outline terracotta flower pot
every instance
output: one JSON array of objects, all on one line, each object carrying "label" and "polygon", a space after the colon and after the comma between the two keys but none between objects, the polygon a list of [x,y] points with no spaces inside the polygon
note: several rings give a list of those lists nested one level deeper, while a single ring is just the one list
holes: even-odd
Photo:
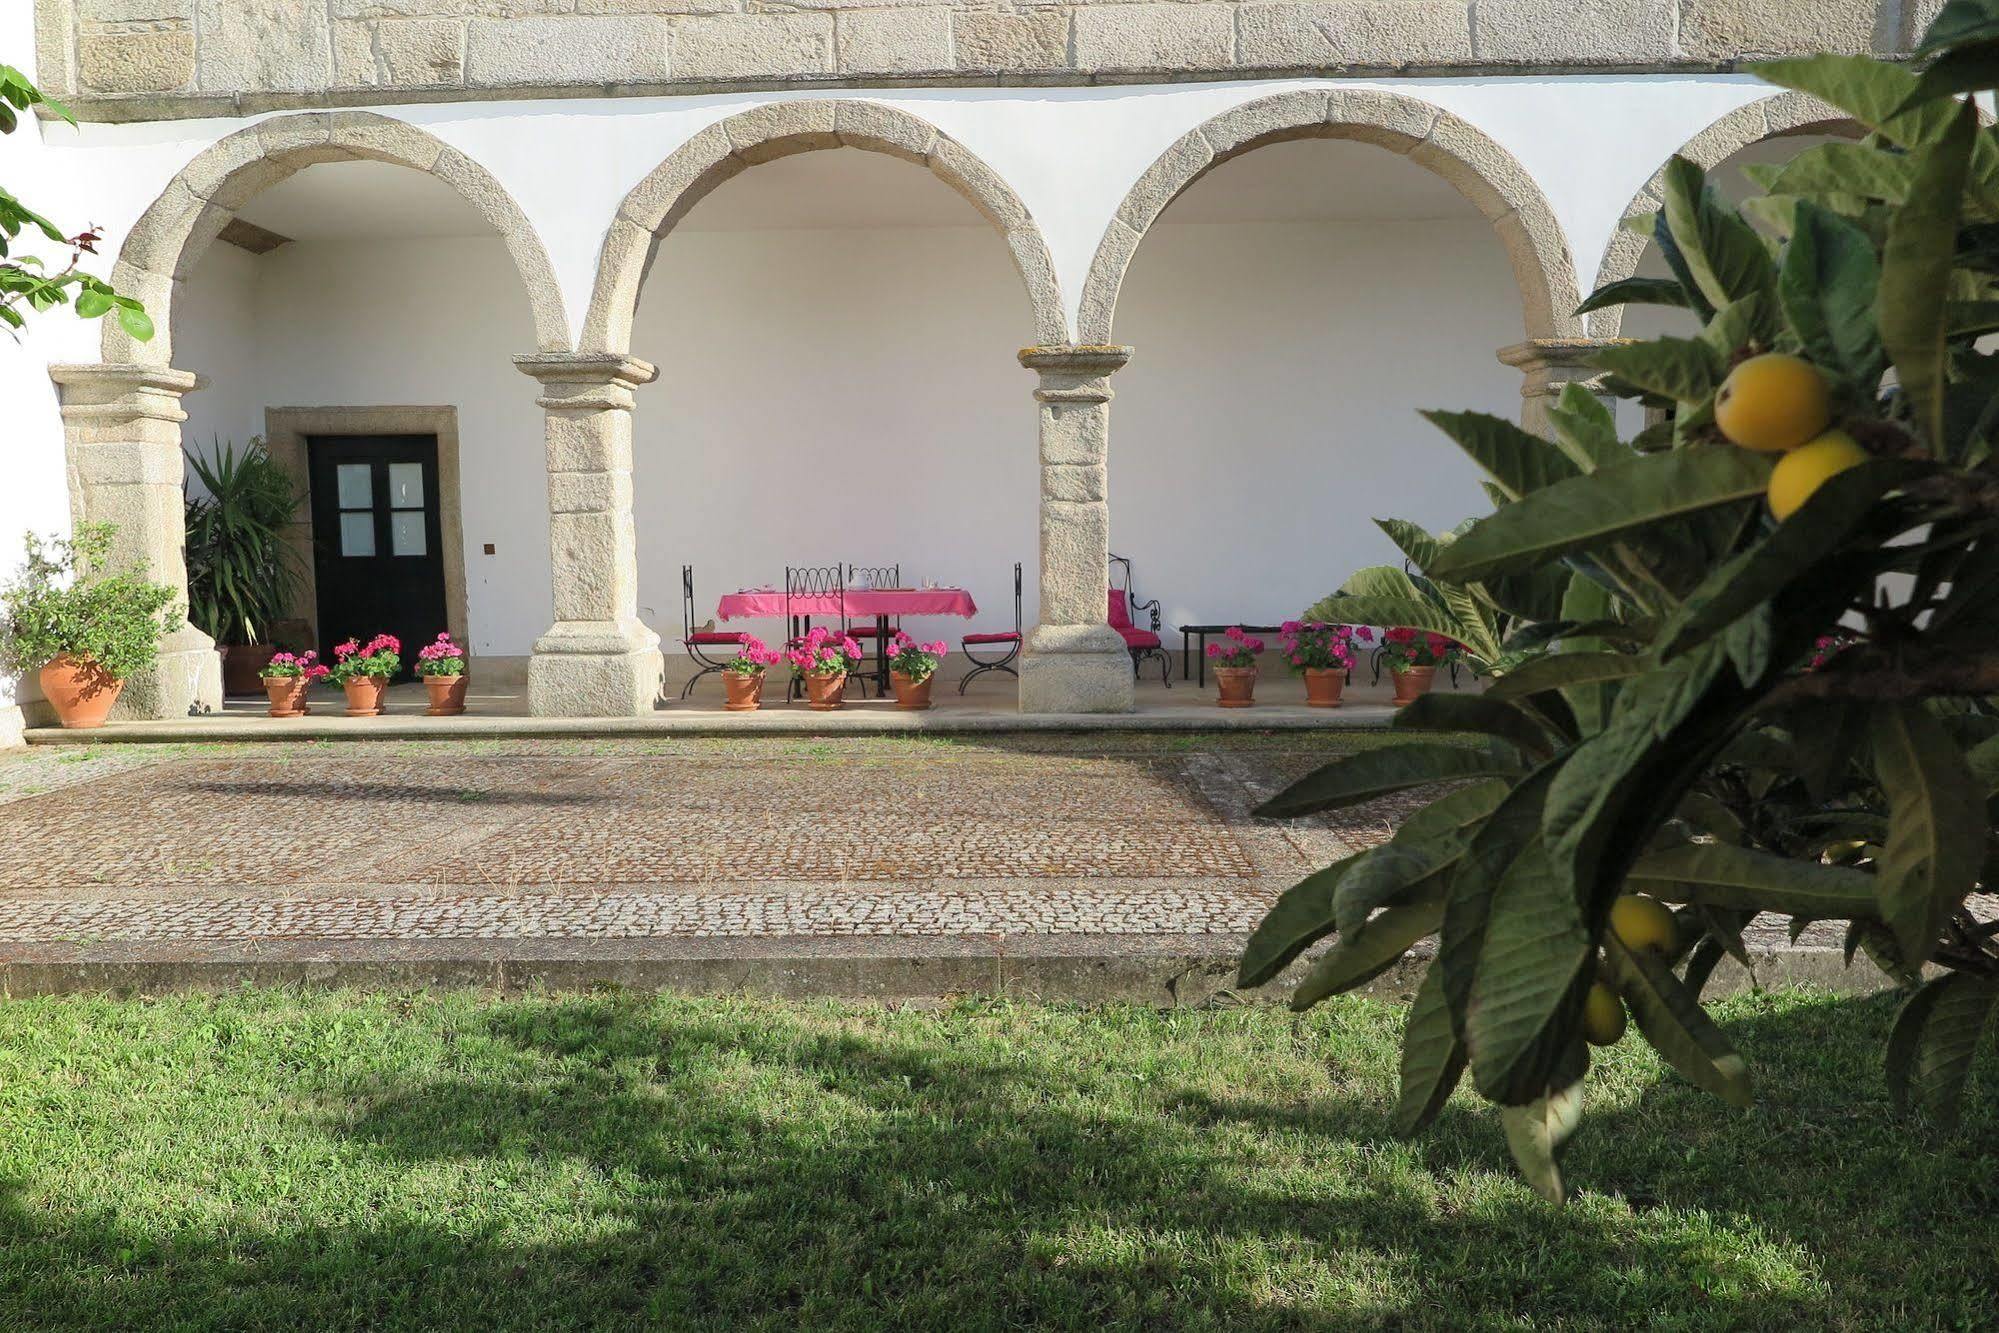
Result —
[{"label": "terracotta flower pot", "polygon": [[1434,683],[1437,668],[1433,666],[1411,666],[1392,671],[1394,686],[1393,704],[1398,707],[1405,706],[1430,691]]},{"label": "terracotta flower pot", "polygon": [[1219,706],[1226,708],[1244,708],[1252,706],[1255,685],[1258,677],[1258,667],[1224,667],[1218,666],[1212,669],[1219,689]]},{"label": "terracotta flower pot", "polygon": [[355,676],[342,683],[347,701],[345,715],[352,717],[369,717],[379,715],[382,711],[383,698],[388,682],[387,677],[375,676]]},{"label": "terracotta flower pot", "polygon": [[288,718],[304,716],[307,710],[306,702],[310,684],[305,676],[264,676],[261,681],[269,702],[268,715],[275,718]]},{"label": "terracotta flower pot", "polygon": [[275,644],[230,644],[217,647],[222,659],[222,676],[224,695],[229,696],[254,696],[264,691],[262,672],[279,650]]},{"label": "terracotta flower pot", "polygon": [[895,690],[897,707],[906,710],[926,710],[932,708],[932,687],[934,683],[934,673],[926,676],[920,682],[914,681],[904,672],[891,672],[891,679]]},{"label": "terracotta flower pot", "polygon": [[451,676],[433,675],[424,677],[429,700],[425,715],[434,716],[451,716],[461,714],[465,711],[465,700],[469,677],[462,672]]},{"label": "terracotta flower pot", "polygon": [[1337,668],[1329,669],[1307,668],[1303,672],[1308,706],[1334,708],[1342,706],[1342,696],[1346,675],[1345,671]]},{"label": "terracotta flower pot", "polygon": [[840,708],[844,700],[844,688],[848,673],[841,672],[833,675],[808,674],[804,677],[807,702],[813,710],[826,711]]},{"label": "terracotta flower pot", "polygon": [[61,726],[67,729],[83,729],[101,727],[122,690],[124,680],[113,676],[94,661],[62,654],[40,669],[37,679],[42,692],[54,708]]},{"label": "terracotta flower pot", "polygon": [[725,691],[725,711],[754,711],[760,708],[762,691],[766,674],[762,671],[747,674],[724,670],[722,674]]}]

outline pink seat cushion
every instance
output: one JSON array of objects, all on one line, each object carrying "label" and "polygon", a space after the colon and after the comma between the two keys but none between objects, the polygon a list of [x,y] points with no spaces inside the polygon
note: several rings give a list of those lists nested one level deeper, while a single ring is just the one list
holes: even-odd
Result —
[{"label": "pink seat cushion", "polygon": [[850,626],[847,632],[849,636],[857,639],[869,639],[878,637],[880,631],[876,624]]},{"label": "pink seat cushion", "polygon": [[1161,647],[1161,640],[1159,634],[1127,627],[1119,627],[1118,631],[1129,649],[1148,649]]},{"label": "pink seat cushion", "polygon": [[960,641],[966,645],[974,645],[1008,643],[1018,643],[1021,637],[1017,632],[968,633]]},{"label": "pink seat cushion", "polygon": [[742,645],[747,639],[747,634],[742,632],[696,631],[687,637],[684,642],[689,645]]},{"label": "pink seat cushion", "polygon": [[1108,625],[1121,631],[1133,628],[1133,623],[1130,616],[1126,591],[1111,588],[1108,592]]}]

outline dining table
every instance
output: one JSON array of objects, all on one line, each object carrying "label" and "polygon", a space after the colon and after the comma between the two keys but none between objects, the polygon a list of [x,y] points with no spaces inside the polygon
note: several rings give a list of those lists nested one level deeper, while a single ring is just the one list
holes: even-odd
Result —
[{"label": "dining table", "polygon": [[876,652],[875,677],[878,695],[887,692],[889,681],[887,649],[891,620],[914,616],[953,616],[969,618],[977,614],[977,605],[967,589],[952,587],[922,587],[918,588],[877,588],[788,594],[781,589],[748,589],[722,595],[717,606],[717,620],[796,617],[808,623],[815,618],[843,621],[872,615],[876,622]]}]

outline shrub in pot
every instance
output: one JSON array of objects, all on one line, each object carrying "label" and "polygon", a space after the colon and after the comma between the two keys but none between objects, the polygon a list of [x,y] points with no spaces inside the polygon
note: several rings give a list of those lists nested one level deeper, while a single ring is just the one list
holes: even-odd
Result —
[{"label": "shrub in pot", "polygon": [[1257,675],[1256,658],[1266,646],[1263,640],[1250,636],[1239,626],[1229,626],[1221,640],[1209,643],[1205,649],[1218,685],[1218,705],[1225,708],[1239,708],[1252,706]]},{"label": "shrub in pot", "polygon": [[0,593],[8,624],[0,645],[0,664],[13,671],[37,671],[40,688],[67,729],[102,726],[128,677],[156,661],[160,635],[181,627],[174,588],[148,580],[140,568],[107,568],[115,526],[106,524],[80,525],[70,538],[46,541],[27,533],[22,570]]},{"label": "shrub in pot", "polygon": [[329,674],[328,668],[319,662],[315,651],[296,654],[279,651],[260,669],[260,678],[269,700],[268,714],[272,717],[283,718],[302,716],[310,712],[309,692],[312,685]]},{"label": "shrub in pot", "polygon": [[919,643],[906,633],[898,630],[890,642],[888,663],[899,709],[926,710],[932,706],[932,689],[935,671],[948,651],[946,642]]},{"label": "shrub in pot", "polygon": [[328,678],[345,691],[347,702],[345,715],[355,717],[377,716],[382,712],[383,697],[390,679],[401,667],[400,642],[395,636],[384,633],[375,636],[363,646],[356,638],[347,640],[335,646],[335,662],[328,673]]},{"label": "shrub in pot", "polygon": [[795,679],[801,681],[810,707],[822,711],[837,709],[842,705],[849,667],[862,656],[862,652],[857,640],[843,634],[837,635],[823,627],[815,627],[791,645],[785,655]]},{"label": "shrub in pot", "polygon": [[1280,628],[1279,645],[1292,669],[1301,675],[1305,683],[1308,705],[1316,707],[1339,707],[1342,703],[1343,688],[1355,662],[1355,642],[1370,643],[1374,637],[1371,628],[1325,623],[1323,621],[1285,621]]},{"label": "shrub in pot", "polygon": [[419,649],[415,673],[424,680],[428,694],[427,716],[449,716],[463,714],[468,681],[465,650],[453,641],[448,631],[444,631],[431,643]]},{"label": "shrub in pot", "polygon": [[739,646],[737,655],[724,665],[722,672],[725,690],[725,711],[754,711],[760,708],[762,691],[768,668],[784,660],[784,655],[770,648],[756,636],[746,636]]},{"label": "shrub in pot", "polygon": [[253,439],[240,454],[234,445],[216,441],[207,456],[189,452],[188,462],[203,493],[186,499],[185,521],[190,621],[215,639],[222,654],[225,694],[256,694],[262,666],[277,652],[271,626],[286,614],[299,583],[296,557],[284,541],[285,528],[295,516],[302,496],[288,473],[268,454],[261,439]]}]

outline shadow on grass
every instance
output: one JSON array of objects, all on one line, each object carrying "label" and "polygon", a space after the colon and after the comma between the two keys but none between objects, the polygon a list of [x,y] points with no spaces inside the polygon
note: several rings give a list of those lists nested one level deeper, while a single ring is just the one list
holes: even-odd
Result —
[{"label": "shadow on grass", "polygon": [[[276,1198],[202,1234],[140,1235],[106,1211],[59,1229],[0,1194],[0,1232],[23,1303],[62,1327],[1212,1328],[1461,1327],[1469,1323],[1778,1327],[1970,1325],[1990,1314],[1995,1119],[1984,1103],[1950,1144],[1905,1138],[1889,1123],[1873,1061],[1890,1006],[1876,999],[1749,1015],[1729,1027],[1763,1077],[1764,1107],[1739,1114],[1674,1081],[1609,1071],[1632,1090],[1587,1122],[1566,1164],[1581,1197],[1566,1210],[1546,1208],[1514,1183],[1492,1118],[1460,1101],[1413,1145],[1386,1135],[1387,1088],[1368,1070],[1332,1070],[1316,1090],[1235,1096],[1237,1082],[1162,1077],[1146,1043],[995,1042],[990,1027],[962,1040],[927,1041],[784,1011],[579,998],[500,1008],[475,1036],[493,1049],[417,1083],[348,1089],[325,1127],[406,1190],[491,1188],[500,1206],[458,1222],[444,1209],[412,1223],[395,1194],[356,1201],[337,1225],[289,1218]],[[533,1177],[554,1177],[560,1206],[514,1216],[507,1189]]]}]

